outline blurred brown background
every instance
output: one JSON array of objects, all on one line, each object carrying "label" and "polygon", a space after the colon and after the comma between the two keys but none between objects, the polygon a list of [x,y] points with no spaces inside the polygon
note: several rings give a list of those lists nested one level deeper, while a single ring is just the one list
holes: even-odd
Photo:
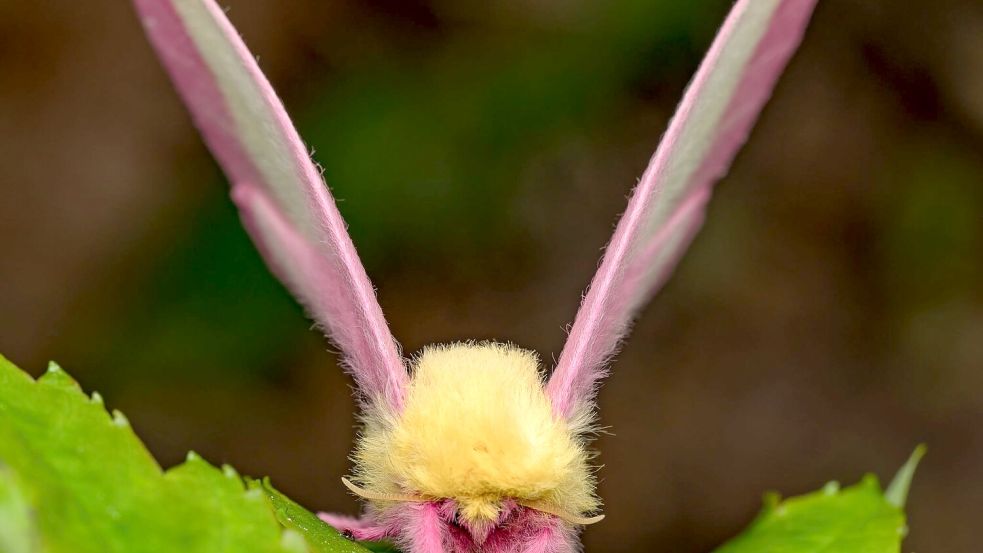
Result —
[{"label": "blurred brown background", "polygon": [[[911,533],[905,551],[979,552],[983,486],[983,7],[972,0],[921,2],[823,0],[802,46],[750,140],[712,202],[707,225],[673,279],[642,317],[601,395],[602,420],[612,431],[599,440],[607,520],[586,532],[587,551],[705,552],[743,527],[758,508],[761,492],[805,493],[834,478],[850,484],[871,470],[887,480],[920,440],[931,446],[910,499]],[[684,87],[729,6],[727,0],[555,0],[480,2],[472,0],[227,0],[232,15],[322,162],[392,326],[408,353],[430,342],[474,338],[506,339],[555,357],[610,231]],[[179,462],[189,448],[254,475],[269,474],[282,489],[312,508],[355,512],[356,504],[340,486],[355,424],[347,380],[291,299],[267,273],[237,222],[224,183],[148,47],[128,2],[0,2],[0,351],[35,375],[53,358],[123,411],[164,466]]]}]

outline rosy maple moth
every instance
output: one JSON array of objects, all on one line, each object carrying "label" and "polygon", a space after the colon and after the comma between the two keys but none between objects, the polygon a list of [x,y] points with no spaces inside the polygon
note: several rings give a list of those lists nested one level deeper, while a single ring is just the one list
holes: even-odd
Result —
[{"label": "rosy maple moth", "polygon": [[803,34],[816,0],[737,0],[687,90],[666,133],[634,191],[585,296],[557,364],[547,381],[537,355],[509,344],[468,342],[428,347],[411,359],[403,359],[330,193],[275,93],[221,9],[211,0],[133,0],[146,31],[206,141],[232,183],[232,196],[245,226],[273,271],[285,282],[343,353],[343,363],[357,382],[363,425],[354,453],[355,471],[343,484],[366,501],[361,519],[325,514],[321,518],[357,540],[391,540],[408,553],[564,553],[579,550],[578,530],[603,518],[587,447],[594,424],[594,398],[599,381],[636,313],[667,278],[700,226],[713,183],[726,171]]}]

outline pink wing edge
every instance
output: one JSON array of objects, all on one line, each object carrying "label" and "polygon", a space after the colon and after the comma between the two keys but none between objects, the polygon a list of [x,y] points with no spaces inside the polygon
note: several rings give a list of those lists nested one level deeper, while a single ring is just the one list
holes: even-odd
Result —
[{"label": "pink wing edge", "polygon": [[[709,152],[690,179],[691,189],[664,226],[657,231],[643,247],[637,259],[627,260],[652,204],[651,199],[660,191],[660,178],[676,152],[675,148],[701,91],[722,55],[727,39],[739,22],[739,14],[752,0],[739,0],[732,9],[687,90],[667,131],[635,190],[608,246],[599,269],[589,287],[554,372],[546,387],[557,417],[568,418],[591,406],[599,381],[607,375],[607,364],[628,331],[636,310],[664,284],[701,226],[713,184],[724,175],[736,153],[746,140],[760,111],[770,96],[776,81],[800,42],[817,0],[785,0],[774,12],[766,30],[749,60],[725,111]],[[665,256],[652,281],[646,282],[644,275],[661,254]]]},{"label": "pink wing edge", "polygon": [[[319,233],[323,233],[324,244],[314,244],[303,238],[262,184],[263,178],[236,135],[236,125],[219,86],[171,0],[133,0],[147,34],[208,145],[233,184],[233,199],[240,208],[244,224],[273,272],[286,283],[342,350],[345,365],[355,378],[362,393],[371,399],[380,398],[396,411],[401,408],[408,377],[397,344],[389,330],[371,284],[359,259],[342,218],[318,170],[311,160],[284,107],[225,14],[212,0],[202,0],[258,87],[275,118],[278,129],[286,139],[311,210],[316,214]],[[298,263],[301,270],[285,266],[285,260],[272,252],[278,247],[286,249],[291,264]]]}]

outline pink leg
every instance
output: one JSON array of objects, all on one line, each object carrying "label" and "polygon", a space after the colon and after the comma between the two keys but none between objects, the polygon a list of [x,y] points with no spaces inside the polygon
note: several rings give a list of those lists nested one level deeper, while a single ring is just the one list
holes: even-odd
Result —
[{"label": "pink leg", "polygon": [[578,550],[575,530],[567,524],[559,522],[551,522],[541,528],[534,534],[518,549],[519,553],[574,553]]},{"label": "pink leg", "polygon": [[317,516],[340,532],[353,538],[360,541],[377,541],[391,537],[387,528],[379,525],[366,517],[360,518],[330,513],[320,512]]},{"label": "pink leg", "polygon": [[408,549],[409,553],[445,553],[444,542],[444,525],[440,518],[439,506],[430,503],[425,503],[414,506],[415,511],[411,517],[406,530],[405,538],[409,545]]}]

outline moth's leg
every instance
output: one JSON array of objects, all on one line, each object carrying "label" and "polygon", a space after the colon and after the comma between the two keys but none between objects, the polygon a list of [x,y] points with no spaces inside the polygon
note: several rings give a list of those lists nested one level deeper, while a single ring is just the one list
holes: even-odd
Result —
[{"label": "moth's leg", "polygon": [[360,518],[337,514],[321,512],[317,515],[320,519],[333,527],[347,537],[360,541],[376,541],[393,537],[389,527],[380,525],[366,515]]},{"label": "moth's leg", "polygon": [[536,530],[519,549],[519,553],[576,553],[579,549],[574,528],[564,522],[553,520]]},{"label": "moth's leg", "polygon": [[445,534],[444,523],[440,516],[440,507],[432,503],[422,503],[413,506],[414,511],[410,517],[403,537],[408,544],[409,553],[445,553],[444,542]]}]

